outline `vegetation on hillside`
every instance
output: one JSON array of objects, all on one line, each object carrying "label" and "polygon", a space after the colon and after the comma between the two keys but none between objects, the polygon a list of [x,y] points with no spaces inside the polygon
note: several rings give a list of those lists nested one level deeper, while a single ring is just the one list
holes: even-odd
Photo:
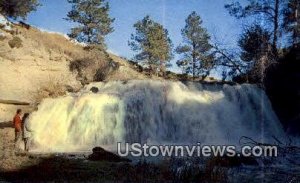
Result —
[{"label": "vegetation on hillside", "polygon": [[13,37],[13,39],[9,41],[8,42],[8,43],[11,48],[18,48],[22,47],[22,40],[18,37]]},{"label": "vegetation on hillside", "polygon": [[[167,29],[147,16],[133,25],[135,29],[135,33],[131,35],[131,39],[129,43],[130,48],[137,53],[133,59],[143,65],[142,70],[148,70],[153,74],[165,76],[166,70],[170,65],[170,61],[174,58],[174,54],[178,54],[179,58],[177,65],[181,68],[186,78],[204,78],[209,75],[211,70],[219,70],[224,80],[228,80],[232,79],[235,81],[257,83],[263,86],[267,68],[272,64],[276,64],[283,55],[281,50],[299,46],[300,27],[299,13],[300,5],[299,1],[293,0],[281,1],[283,0],[273,0],[269,1],[261,0],[249,0],[242,4],[238,1],[223,5],[229,14],[241,21],[245,27],[237,43],[241,49],[234,50],[230,50],[221,46],[216,39],[211,40],[209,33],[202,24],[202,20],[197,12],[193,12],[187,17],[185,26],[182,30],[183,43],[174,49]],[[72,10],[68,12],[66,19],[76,23],[69,33],[70,37],[75,39],[79,42],[87,44],[86,49],[88,50],[95,47],[100,48],[98,54],[106,55],[105,61],[109,62],[109,58],[105,50],[105,36],[114,31],[112,24],[115,20],[109,16],[110,7],[108,1],[102,0],[67,0],[72,6]],[[15,18],[25,18],[31,11],[35,11],[40,4],[37,0],[23,1],[25,0],[4,0],[0,2],[0,12],[8,17]],[[80,66],[89,65],[91,58],[76,58],[71,69],[82,75],[81,70],[74,66]],[[280,45],[279,42],[286,37],[290,38],[288,44]],[[103,80],[99,70],[97,80]],[[259,19],[265,23],[260,23],[255,20]],[[98,56],[93,55],[96,59],[99,62]],[[87,60],[87,63],[82,64],[83,60]],[[20,47],[20,44],[10,46]],[[11,42],[16,42],[16,39]]]}]

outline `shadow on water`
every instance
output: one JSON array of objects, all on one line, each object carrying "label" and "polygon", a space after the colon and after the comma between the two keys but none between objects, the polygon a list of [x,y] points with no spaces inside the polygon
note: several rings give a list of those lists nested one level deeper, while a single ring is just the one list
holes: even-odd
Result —
[{"label": "shadow on water", "polygon": [[[273,111],[263,90],[251,85],[240,85],[234,86],[218,84],[204,84],[192,82],[182,82],[184,85],[173,85],[169,82],[163,83],[149,87],[149,95],[137,92],[133,97],[128,97],[124,99],[127,105],[124,123],[127,131],[125,140],[128,142],[147,142],[149,139],[160,142],[185,143],[187,142],[194,143],[200,142],[211,143],[237,142],[241,136],[248,136],[260,141],[262,134],[270,137],[273,135],[280,139],[283,135],[283,130],[276,116]],[[164,92],[168,93],[165,97]]]}]

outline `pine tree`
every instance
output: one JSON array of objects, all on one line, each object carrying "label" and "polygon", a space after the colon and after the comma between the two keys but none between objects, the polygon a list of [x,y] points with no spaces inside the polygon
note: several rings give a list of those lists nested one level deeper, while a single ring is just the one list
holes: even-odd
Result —
[{"label": "pine tree", "polygon": [[291,44],[292,42],[293,46],[297,46],[300,42],[300,1],[298,0],[289,0],[287,4],[287,6],[283,11],[284,16],[283,25],[284,30],[288,33],[291,33]]},{"label": "pine tree", "polygon": [[267,53],[268,53],[270,42],[270,33],[259,25],[258,24],[254,24],[248,28],[246,28],[241,36],[238,41],[238,45],[239,45],[242,51],[241,52],[241,59],[246,62],[255,61],[260,60],[261,56]]},{"label": "pine tree", "polygon": [[270,63],[271,43],[270,44],[271,35],[268,31],[257,24],[255,24],[245,29],[238,41],[238,45],[240,46],[241,50],[241,58],[244,62],[251,63],[250,68],[247,74],[247,78],[249,82],[256,83],[263,83],[265,75],[265,71],[267,67],[268,67]]},{"label": "pine tree", "polygon": [[172,58],[172,43],[169,37],[168,32],[163,26],[158,23],[154,21],[148,16],[147,16],[133,25],[136,30],[135,34],[131,34],[131,39],[128,43],[132,50],[139,53],[135,55],[135,61],[142,62],[148,66],[151,71],[156,73],[159,71],[163,73],[165,72],[166,67],[168,67],[170,63],[169,62]]},{"label": "pine tree", "polygon": [[109,17],[109,10],[110,8],[108,3],[103,0],[68,0],[68,2],[72,4],[72,9],[67,16],[67,20],[72,21],[79,25],[71,29],[70,37],[75,39],[80,42],[86,43],[93,46],[100,46],[101,48],[105,48],[104,37],[113,31],[111,25],[115,19]]},{"label": "pine tree", "polygon": [[202,75],[204,79],[209,73],[210,69],[213,64],[213,56],[210,50],[212,47],[210,43],[209,44],[210,37],[206,29],[202,27],[202,21],[200,17],[196,12],[192,12],[186,20],[186,24],[182,31],[182,36],[184,40],[184,44],[177,47],[176,50],[177,53],[182,55],[182,58],[177,61],[177,65],[184,69],[185,74],[192,74],[194,80],[195,76]]},{"label": "pine tree", "polygon": [[15,19],[20,18],[25,19],[27,16],[31,11],[35,11],[40,4],[39,4],[38,0],[0,0],[0,13],[7,17]]},{"label": "pine tree", "polygon": [[280,31],[280,23],[282,16],[281,10],[284,6],[284,1],[282,0],[248,0],[249,4],[243,7],[239,2],[235,2],[230,4],[226,4],[225,7],[229,11],[230,15],[234,16],[239,19],[244,18],[258,16],[261,18],[263,17],[266,22],[271,22],[272,26],[272,34],[273,38],[272,43],[272,51],[275,58],[277,58],[278,54],[278,39]]}]

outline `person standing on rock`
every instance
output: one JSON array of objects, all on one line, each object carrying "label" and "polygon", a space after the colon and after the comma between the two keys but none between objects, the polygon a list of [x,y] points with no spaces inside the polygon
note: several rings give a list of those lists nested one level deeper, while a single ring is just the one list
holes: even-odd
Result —
[{"label": "person standing on rock", "polygon": [[29,151],[30,141],[31,133],[29,129],[28,131],[28,121],[29,113],[25,113],[22,119],[22,134],[25,146],[25,151]]},{"label": "person standing on rock", "polygon": [[22,124],[21,118],[22,110],[20,109],[18,109],[16,113],[16,114],[13,119],[13,123],[15,130],[15,147],[18,147],[22,139],[22,126],[21,128]]}]

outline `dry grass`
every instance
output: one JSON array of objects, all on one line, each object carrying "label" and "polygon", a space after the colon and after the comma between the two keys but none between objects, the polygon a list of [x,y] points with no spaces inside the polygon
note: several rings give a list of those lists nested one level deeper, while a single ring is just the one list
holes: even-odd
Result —
[{"label": "dry grass", "polygon": [[[28,29],[18,25],[14,25],[11,33],[0,30],[0,32],[6,37],[4,41],[0,41],[0,60],[4,59],[5,69],[3,65],[1,72],[7,77],[0,82],[7,89],[0,94],[12,93],[8,97],[15,99],[28,101],[33,103],[38,102],[45,97],[53,97],[65,94],[65,84],[77,89],[81,85],[96,81],[120,80],[141,79],[149,78],[142,73],[137,72],[135,68],[131,67],[126,61],[116,56],[113,57],[101,49],[85,49],[82,45],[76,44],[60,34],[44,32],[32,27]],[[13,49],[8,45],[8,41],[13,39],[13,37],[19,37],[22,41],[23,47],[18,49]],[[44,79],[48,76],[63,76],[69,78],[64,83],[58,78]],[[13,84],[20,81],[21,85],[16,86]],[[15,77],[18,75],[23,77],[21,78]],[[92,61],[90,65],[90,60]]]},{"label": "dry grass", "polygon": [[20,26],[16,26],[17,32],[22,35],[25,39],[29,39],[33,44],[36,49],[44,48],[50,55],[59,55],[59,57],[63,57],[70,62],[70,71],[74,72],[74,70],[78,74],[77,78],[82,84],[86,84],[93,81],[100,81],[104,80],[110,69],[109,66],[110,59],[108,54],[104,50],[94,49],[85,49],[85,47],[77,43],[76,44],[68,39],[62,35],[57,33],[49,33],[43,32],[33,27],[29,29],[24,28]]},{"label": "dry grass", "polygon": [[33,27],[29,29],[16,25],[16,31],[27,39],[29,39],[35,43],[35,46],[38,50],[42,47],[49,51],[53,51],[61,54],[65,54],[67,56],[71,58],[77,58],[82,55],[86,54],[82,46],[81,45],[72,43],[72,42],[62,35],[57,33],[49,33],[43,32]]},{"label": "dry grass", "polygon": [[48,79],[40,84],[40,86],[37,90],[33,95],[33,99],[34,103],[38,104],[39,103],[45,98],[53,98],[65,95],[67,90],[66,83],[65,79],[60,77],[55,78],[51,77],[48,77]]}]

